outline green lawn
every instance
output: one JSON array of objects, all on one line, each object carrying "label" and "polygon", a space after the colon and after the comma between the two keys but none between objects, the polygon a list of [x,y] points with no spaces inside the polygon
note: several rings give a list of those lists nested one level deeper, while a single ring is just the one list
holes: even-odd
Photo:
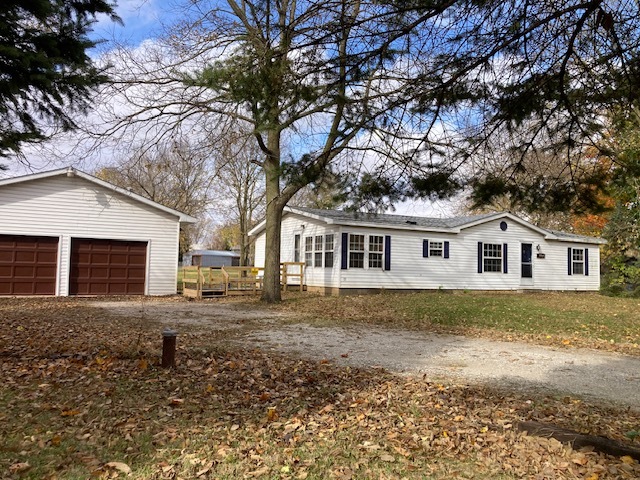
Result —
[{"label": "green lawn", "polygon": [[593,293],[462,293],[424,292],[405,294],[397,293],[336,297],[328,297],[288,294],[284,303],[280,308],[303,315],[310,321],[325,324],[352,322],[373,324],[422,331],[442,331],[491,337],[509,340],[516,339],[546,344],[574,345],[619,351],[640,356],[640,299],[609,297]]}]

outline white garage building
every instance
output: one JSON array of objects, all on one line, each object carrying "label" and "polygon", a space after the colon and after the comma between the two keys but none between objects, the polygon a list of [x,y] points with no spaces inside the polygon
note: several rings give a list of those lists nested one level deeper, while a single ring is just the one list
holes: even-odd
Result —
[{"label": "white garage building", "polygon": [[194,223],[196,219],[72,168],[67,168],[47,172],[0,180],[0,295],[164,295],[176,293],[179,233],[181,224]]}]

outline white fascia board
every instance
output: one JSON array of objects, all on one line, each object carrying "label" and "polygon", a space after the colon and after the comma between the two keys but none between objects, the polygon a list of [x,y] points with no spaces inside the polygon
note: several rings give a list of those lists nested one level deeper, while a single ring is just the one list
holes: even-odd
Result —
[{"label": "white fascia board", "polygon": [[9,178],[0,180],[0,188],[1,186],[65,175],[79,177],[103,187],[114,191],[157,209],[178,217],[180,223],[197,223],[197,219],[191,216],[165,206],[125,189],[73,168],[73,166],[61,169]]}]

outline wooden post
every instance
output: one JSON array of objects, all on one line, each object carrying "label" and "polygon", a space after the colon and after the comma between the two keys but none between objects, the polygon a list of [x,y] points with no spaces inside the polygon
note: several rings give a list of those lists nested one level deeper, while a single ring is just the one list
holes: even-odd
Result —
[{"label": "wooden post", "polygon": [[162,368],[175,368],[175,357],[177,338],[177,331],[167,328],[162,331],[163,341],[162,362],[161,364]]}]

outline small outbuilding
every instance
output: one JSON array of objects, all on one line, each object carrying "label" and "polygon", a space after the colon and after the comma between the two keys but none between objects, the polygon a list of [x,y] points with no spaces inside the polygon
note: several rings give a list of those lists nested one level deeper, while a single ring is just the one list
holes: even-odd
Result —
[{"label": "small outbuilding", "polygon": [[[291,207],[286,207],[282,221],[281,262],[305,262],[304,278],[308,289],[333,294],[378,290],[423,290],[428,289],[467,290],[538,290],[597,291],[600,286],[600,246],[606,242],[602,239],[543,229],[509,213],[499,213],[449,218],[433,218],[380,214],[371,214]],[[265,221],[249,232],[256,237],[255,249],[256,267],[263,267],[265,260]]]},{"label": "small outbuilding", "polygon": [[184,266],[218,267],[229,266],[240,266],[240,257],[239,253],[231,251],[215,250],[192,250],[183,255],[183,262]]},{"label": "small outbuilding", "polygon": [[66,168],[57,170],[0,180],[0,295],[160,295],[175,294],[177,287],[178,245],[181,224],[195,223],[196,219],[75,169]]}]

